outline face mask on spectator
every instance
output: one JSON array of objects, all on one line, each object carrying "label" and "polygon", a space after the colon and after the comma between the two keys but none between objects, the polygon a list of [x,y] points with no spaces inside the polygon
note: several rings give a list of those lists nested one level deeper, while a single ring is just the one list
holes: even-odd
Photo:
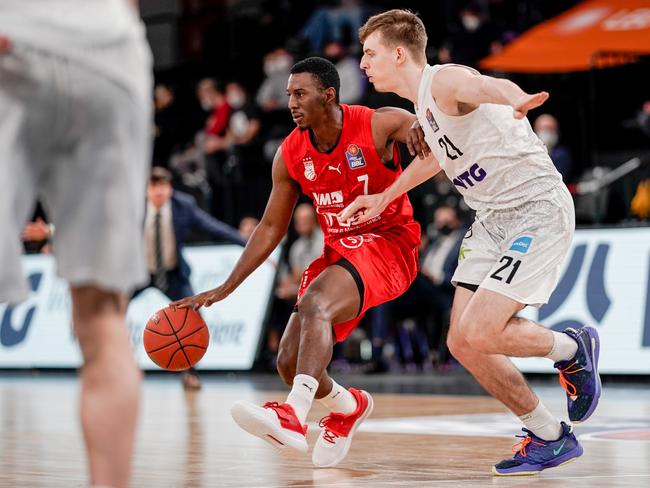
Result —
[{"label": "face mask on spectator", "polygon": [[241,108],[245,102],[245,95],[240,91],[232,91],[228,93],[227,98],[228,103],[232,108],[236,110]]},{"label": "face mask on spectator", "polygon": [[267,76],[271,76],[276,73],[280,73],[285,72],[291,67],[292,59],[289,55],[283,55],[272,59],[268,60],[264,62],[264,71]]},{"label": "face mask on spectator", "polygon": [[439,233],[446,236],[447,235],[448,235],[455,230],[451,226],[447,225],[443,225],[443,226],[437,229]]},{"label": "face mask on spectator", "polygon": [[548,130],[541,130],[538,135],[538,136],[547,147],[549,151],[554,147],[555,147],[558,141],[558,133]]},{"label": "face mask on spectator", "polygon": [[474,32],[480,27],[481,23],[480,18],[474,15],[464,14],[461,18],[462,23],[466,30],[470,32]]},{"label": "face mask on spectator", "polygon": [[200,105],[203,110],[207,112],[208,111],[212,111],[213,107],[213,104],[210,102],[206,100],[200,100]]}]

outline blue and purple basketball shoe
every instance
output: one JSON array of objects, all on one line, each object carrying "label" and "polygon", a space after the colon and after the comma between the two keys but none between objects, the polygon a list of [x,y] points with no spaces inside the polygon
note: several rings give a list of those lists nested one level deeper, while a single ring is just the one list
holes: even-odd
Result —
[{"label": "blue and purple basketball shoe", "polygon": [[523,439],[512,448],[515,453],[514,458],[504,460],[493,466],[492,470],[495,475],[502,476],[514,476],[535,475],[546,469],[562,465],[572,461],[582,455],[583,450],[573,433],[572,427],[561,421],[562,433],[559,439],[552,441],[546,441],[539,438],[527,429],[521,429],[527,434],[519,437]]},{"label": "blue and purple basketball shoe", "polygon": [[570,422],[579,423],[585,421],[592,415],[598,404],[601,393],[601,382],[598,370],[598,363],[600,348],[600,342],[597,329],[586,326],[578,330],[567,328],[564,332],[578,342],[577,352],[572,359],[555,363],[554,367],[559,370],[559,376],[560,383],[567,393],[567,405]]}]

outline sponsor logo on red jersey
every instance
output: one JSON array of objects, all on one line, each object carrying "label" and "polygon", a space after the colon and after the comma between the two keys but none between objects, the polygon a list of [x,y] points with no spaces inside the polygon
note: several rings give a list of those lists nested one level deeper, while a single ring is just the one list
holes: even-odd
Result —
[{"label": "sponsor logo on red jersey", "polygon": [[360,168],[366,166],[366,162],[364,158],[362,150],[355,144],[350,144],[347,148],[345,155],[350,168],[355,169]]},{"label": "sponsor logo on red jersey", "polygon": [[318,206],[338,206],[342,207],[343,199],[343,194],[341,190],[325,193],[314,192],[313,195],[315,201]]}]

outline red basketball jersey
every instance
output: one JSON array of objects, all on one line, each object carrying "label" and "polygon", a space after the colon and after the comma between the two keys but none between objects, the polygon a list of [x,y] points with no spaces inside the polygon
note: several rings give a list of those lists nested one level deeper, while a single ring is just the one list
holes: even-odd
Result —
[{"label": "red basketball jersey", "polygon": [[[290,176],[299,183],[303,192],[312,198],[325,239],[326,243],[346,237],[365,233],[395,226],[416,223],[413,219],[413,210],[407,196],[403,195],[391,202],[381,215],[361,225],[351,225],[347,222],[340,222],[336,215],[359,195],[380,193],[393,183],[401,173],[397,146],[394,150],[395,169],[390,169],[383,164],[375,148],[372,134],[371,121],[374,110],[361,106],[350,106],[341,104],[343,115],[342,133],[335,148],[327,153],[318,152],[312,144],[308,130],[295,129],[282,143],[282,154]],[[413,233],[416,229],[418,236],[411,236],[419,241],[419,229],[417,225],[407,225],[407,232]]]}]

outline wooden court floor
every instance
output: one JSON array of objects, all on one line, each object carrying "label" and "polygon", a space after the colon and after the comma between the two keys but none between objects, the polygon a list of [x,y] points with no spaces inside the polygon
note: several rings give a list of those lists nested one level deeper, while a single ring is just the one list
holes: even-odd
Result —
[{"label": "wooden court floor", "polygon": [[[201,392],[187,394],[181,388],[176,377],[148,378],[145,382],[132,485],[136,487],[411,487],[441,486],[452,487],[650,487],[650,392],[646,389],[607,388],[598,411],[590,421],[576,429],[586,451],[582,457],[569,465],[547,471],[538,477],[494,478],[489,471],[493,463],[508,456],[516,439],[512,436],[521,426],[497,402],[485,396],[374,394],[375,412],[358,432],[348,457],[337,468],[313,469],[309,456],[281,456],[265,443],[239,430],[229,416],[229,407],[237,399],[259,402],[284,400],[286,392],[260,390],[245,379],[223,381],[207,379]],[[81,439],[77,426],[77,383],[73,376],[4,376],[0,373],[0,487],[60,487],[85,486],[84,460]],[[565,415],[562,389],[545,385],[539,394],[557,415]],[[319,431],[314,423],[326,412],[319,405],[312,410],[309,438],[312,445]]]}]

